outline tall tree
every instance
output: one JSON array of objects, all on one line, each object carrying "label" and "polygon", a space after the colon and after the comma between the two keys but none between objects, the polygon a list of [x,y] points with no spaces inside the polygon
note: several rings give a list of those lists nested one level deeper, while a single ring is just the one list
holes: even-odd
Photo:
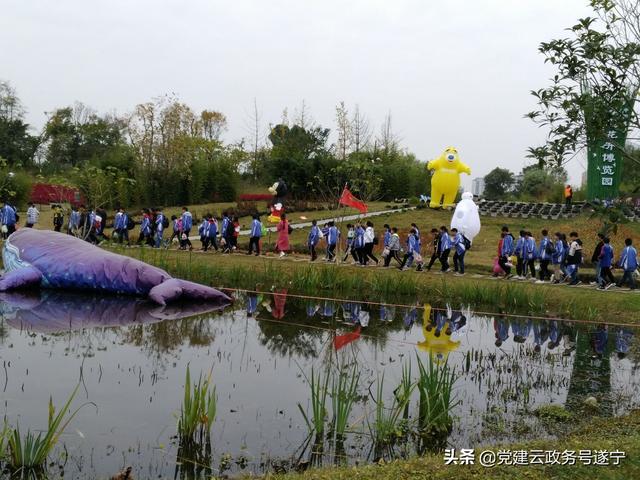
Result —
[{"label": "tall tree", "polygon": [[343,160],[345,159],[350,151],[352,143],[352,127],[347,109],[344,101],[340,101],[336,107],[336,127],[338,136],[337,143],[337,155],[338,159]]},{"label": "tall tree", "polygon": [[371,135],[368,118],[360,111],[359,105],[356,104],[351,121],[351,128],[353,144],[353,151],[358,154],[360,151],[368,149],[370,143]]},{"label": "tall tree", "polygon": [[384,155],[389,155],[398,150],[399,140],[393,129],[391,111],[386,115],[380,130],[380,134],[377,141],[379,146],[382,150]]},{"label": "tall tree", "polygon": [[[637,93],[640,83],[638,64],[640,57],[639,17],[637,3],[618,0],[591,0],[596,17],[581,18],[570,30],[571,36],[541,43],[539,50],[545,58],[545,62],[553,65],[556,71],[550,86],[532,92],[538,102],[538,109],[527,114],[531,120],[549,129],[546,145],[529,148],[528,156],[537,160],[540,165],[551,163],[562,164],[586,146],[589,138],[605,138],[609,131],[626,127],[626,121],[630,120],[632,129],[640,128]],[[626,12],[626,16],[621,16],[621,12]]]},{"label": "tall tree", "polygon": [[490,200],[496,200],[505,198],[510,193],[515,181],[515,178],[513,173],[507,169],[497,167],[487,174],[484,178],[485,185],[484,194],[485,197]]}]

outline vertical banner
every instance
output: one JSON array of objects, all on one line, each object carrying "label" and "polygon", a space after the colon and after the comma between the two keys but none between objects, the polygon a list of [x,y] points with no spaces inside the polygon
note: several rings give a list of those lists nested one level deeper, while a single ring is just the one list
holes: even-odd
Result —
[{"label": "vertical banner", "polygon": [[626,128],[612,129],[606,132],[604,137],[589,139],[588,146],[587,194],[588,200],[610,200],[618,198],[622,172],[622,152],[625,146],[627,132]]}]

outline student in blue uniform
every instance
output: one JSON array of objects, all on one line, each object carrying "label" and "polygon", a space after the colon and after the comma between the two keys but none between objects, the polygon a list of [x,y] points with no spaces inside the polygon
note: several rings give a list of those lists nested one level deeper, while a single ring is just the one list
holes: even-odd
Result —
[{"label": "student in blue uniform", "polygon": [[499,256],[499,260],[498,262],[501,268],[505,273],[505,278],[511,278],[511,263],[509,257],[513,254],[514,248],[514,239],[507,226],[502,226],[501,237]]},{"label": "student in blue uniform", "polygon": [[327,226],[329,226],[326,238],[328,247],[327,250],[327,261],[332,263],[335,259],[336,255],[336,249],[340,234],[338,229],[336,226],[334,221],[330,221]]},{"label": "student in blue uniform", "polygon": [[518,280],[524,279],[526,275],[526,268],[524,259],[525,237],[525,230],[520,230],[518,239],[517,240],[513,252],[517,259],[516,270]]},{"label": "student in blue uniform", "polygon": [[190,250],[194,249],[189,238],[190,232],[193,226],[193,218],[187,207],[183,207],[182,210],[182,216],[181,214],[182,222],[181,249],[185,250],[188,245]]},{"label": "student in blue uniform", "polygon": [[155,213],[155,242],[154,244],[155,248],[159,248],[162,246],[163,238],[163,234],[165,226],[166,221],[163,213],[161,209],[157,209]]},{"label": "student in blue uniform", "polygon": [[548,238],[548,230],[544,229],[541,232],[542,236],[537,255],[540,261],[540,271],[539,282],[544,282],[551,279],[551,273],[548,267],[552,260],[552,256],[555,251],[554,243]]},{"label": "student in blue uniform", "polygon": [[603,241],[604,243],[599,256],[599,264],[601,271],[601,283],[599,288],[603,290],[608,289],[616,283],[611,270],[614,257],[614,250],[610,243],[610,239],[606,236]]},{"label": "student in blue uniform", "polygon": [[629,286],[631,290],[636,290],[636,285],[634,275],[635,272],[638,267],[638,257],[636,249],[633,246],[631,237],[630,238],[625,239],[625,246],[623,250],[618,264],[623,270],[623,276],[619,285],[621,288],[625,283]]},{"label": "student in blue uniform", "polygon": [[465,271],[464,259],[466,252],[466,248],[463,236],[456,228],[451,228],[451,236],[452,246],[455,250],[453,258],[454,267],[455,275],[464,275]]},{"label": "student in blue uniform", "polygon": [[249,244],[249,248],[247,254],[251,255],[255,248],[255,256],[260,256],[260,241],[262,234],[262,224],[259,215],[255,214],[252,219]]},{"label": "student in blue uniform", "polygon": [[555,250],[552,256],[552,262],[554,267],[553,282],[558,284],[563,278],[564,274],[563,265],[566,253],[565,243],[563,239],[563,234],[556,232],[554,244]]},{"label": "student in blue uniform", "polygon": [[313,263],[317,258],[316,247],[320,239],[320,230],[317,225],[317,221],[313,219],[311,228],[308,237],[307,241],[307,245],[309,249],[310,255],[310,259]]},{"label": "student in blue uniform", "polygon": [[529,273],[531,279],[535,279],[536,275],[535,264],[537,248],[535,239],[530,231],[525,231],[525,237],[523,251],[523,259],[525,263],[523,273],[525,279]]},{"label": "student in blue uniform", "polygon": [[365,245],[365,240],[364,238],[365,230],[361,224],[358,224],[355,229],[355,234],[354,245],[357,258],[360,266],[365,266],[365,255],[364,251]]},{"label": "student in blue uniform", "polygon": [[448,272],[450,269],[449,262],[449,258],[451,247],[451,242],[448,230],[446,226],[440,226],[440,252],[441,272],[444,273]]}]

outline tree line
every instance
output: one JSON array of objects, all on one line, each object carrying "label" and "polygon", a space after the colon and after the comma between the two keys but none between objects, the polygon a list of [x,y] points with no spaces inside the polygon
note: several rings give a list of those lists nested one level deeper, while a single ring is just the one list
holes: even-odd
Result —
[{"label": "tree line", "polygon": [[229,122],[224,114],[215,110],[196,111],[175,96],[163,96],[138,105],[127,115],[101,114],[80,102],[51,111],[42,130],[36,133],[25,121],[25,110],[14,88],[4,80],[0,85],[0,172],[5,180],[0,182],[0,195],[17,203],[26,202],[31,182],[35,181],[76,186],[93,206],[110,207],[121,205],[180,205],[235,200],[240,184],[250,184],[259,193],[281,177],[285,180],[293,197],[328,202],[337,199],[346,182],[356,194],[369,201],[416,196],[429,191],[428,173],[424,164],[403,148],[393,131],[390,114],[378,133],[374,133],[367,118],[357,105],[351,113],[342,101],[336,108],[336,142],[331,141],[331,130],[315,122],[304,102],[290,119],[286,108],[277,123],[264,126],[256,102],[248,122],[247,135],[235,143],[221,140]]}]

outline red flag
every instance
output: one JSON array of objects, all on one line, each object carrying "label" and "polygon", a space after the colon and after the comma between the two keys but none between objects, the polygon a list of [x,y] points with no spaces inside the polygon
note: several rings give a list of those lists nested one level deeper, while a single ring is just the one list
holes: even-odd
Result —
[{"label": "red flag", "polygon": [[361,327],[357,325],[357,328],[352,332],[347,333],[342,335],[335,336],[334,341],[334,347],[336,351],[342,348],[348,344],[356,340],[360,337]]},{"label": "red flag", "polygon": [[358,210],[362,213],[367,213],[368,207],[365,203],[355,197],[349,190],[346,185],[339,200],[339,204],[340,204],[352,207]]}]

